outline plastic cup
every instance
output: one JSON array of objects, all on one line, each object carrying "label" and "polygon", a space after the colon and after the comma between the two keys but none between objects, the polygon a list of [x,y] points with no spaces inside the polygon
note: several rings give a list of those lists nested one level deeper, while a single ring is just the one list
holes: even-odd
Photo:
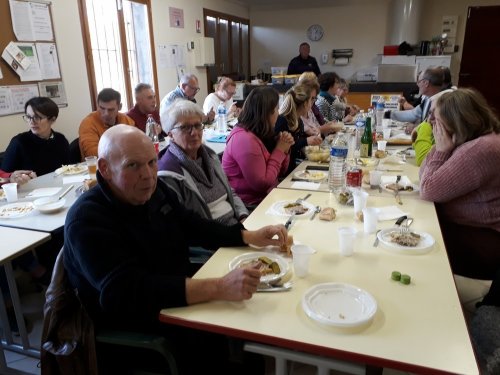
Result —
[{"label": "plastic cup", "polygon": [[370,184],[371,189],[376,189],[380,186],[381,182],[381,179],[383,172],[378,170],[373,170],[369,172]]},{"label": "plastic cup", "polygon": [[383,138],[385,139],[389,139],[391,135],[391,129],[389,128],[384,128],[383,131]]},{"label": "plastic cup", "polygon": [[356,230],[351,227],[340,227],[338,229],[339,249],[340,255],[345,256],[349,256],[353,255],[354,249],[354,243],[356,235]]},{"label": "plastic cup", "polygon": [[382,121],[382,125],[384,129],[390,126],[392,121],[391,119],[385,119],[385,117]]},{"label": "plastic cup", "polygon": [[301,278],[306,277],[309,273],[309,268],[310,258],[313,253],[313,251],[309,246],[305,245],[292,245],[291,250],[293,258],[294,274]]},{"label": "plastic cup", "polygon": [[89,175],[91,179],[96,179],[97,163],[97,157],[95,156],[88,156],[84,158],[87,165]]},{"label": "plastic cup", "polygon": [[378,142],[377,140],[377,149],[381,151],[385,151],[386,149],[387,141],[383,140],[379,140]]},{"label": "plastic cup", "polygon": [[362,211],[366,206],[367,199],[368,197],[368,193],[364,191],[360,190],[355,190],[354,192],[353,190],[354,210],[355,218],[357,218],[358,213],[362,212]]},{"label": "plastic cup", "polygon": [[374,233],[376,231],[378,219],[378,209],[371,207],[369,208],[364,208],[363,211],[363,216],[364,232],[368,234]]},{"label": "plastic cup", "polygon": [[3,185],[2,186],[2,187],[6,196],[7,202],[16,202],[18,199],[17,186],[19,185],[16,183],[7,183]]}]

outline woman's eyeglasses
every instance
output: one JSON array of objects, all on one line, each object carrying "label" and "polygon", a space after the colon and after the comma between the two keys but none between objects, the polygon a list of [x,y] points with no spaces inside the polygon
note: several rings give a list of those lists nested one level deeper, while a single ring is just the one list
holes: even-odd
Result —
[{"label": "woman's eyeglasses", "polygon": [[190,134],[194,128],[196,131],[200,131],[204,129],[204,124],[200,123],[195,123],[197,124],[184,124],[177,126],[173,127],[172,130],[179,130],[183,133]]},{"label": "woman's eyeglasses", "polygon": [[23,120],[27,123],[34,122],[39,122],[44,119],[46,119],[49,117],[43,117],[36,115],[34,116],[24,115],[22,116]]}]

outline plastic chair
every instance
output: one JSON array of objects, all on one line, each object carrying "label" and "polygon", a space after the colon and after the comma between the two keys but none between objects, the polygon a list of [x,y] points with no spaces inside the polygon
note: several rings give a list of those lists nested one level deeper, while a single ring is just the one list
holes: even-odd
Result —
[{"label": "plastic chair", "polygon": [[71,164],[74,164],[79,163],[82,161],[79,144],[79,138],[75,138],[70,144],[69,147],[69,160]]},{"label": "plastic chair", "polygon": [[110,330],[102,330],[96,336],[96,343],[123,346],[133,348],[139,348],[153,351],[159,354],[167,362],[169,371],[160,373],[154,372],[148,372],[138,369],[133,371],[134,374],[165,374],[178,375],[177,365],[174,357],[172,353],[172,346],[165,337],[159,335],[142,333]]}]

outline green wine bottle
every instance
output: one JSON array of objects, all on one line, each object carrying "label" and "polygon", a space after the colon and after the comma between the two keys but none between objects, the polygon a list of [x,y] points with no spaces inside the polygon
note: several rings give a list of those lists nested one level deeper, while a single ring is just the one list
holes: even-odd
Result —
[{"label": "green wine bottle", "polygon": [[366,119],[364,132],[361,138],[360,151],[360,157],[364,158],[368,158],[372,157],[372,144],[373,140],[371,126],[371,119],[372,118],[368,117]]}]

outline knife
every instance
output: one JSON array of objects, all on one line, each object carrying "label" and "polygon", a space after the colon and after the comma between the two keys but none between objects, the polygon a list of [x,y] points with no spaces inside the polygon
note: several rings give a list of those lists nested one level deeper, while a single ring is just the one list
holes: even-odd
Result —
[{"label": "knife", "polygon": [[406,221],[407,217],[408,216],[404,215],[400,217],[399,217],[395,223],[396,226],[401,226],[401,225],[404,221],[405,219]]},{"label": "knife", "polygon": [[395,199],[397,203],[401,205],[403,204],[401,198],[399,194],[399,187],[398,189],[399,182],[401,179],[401,175],[398,175],[396,179],[396,181],[395,185],[396,189],[394,193]]},{"label": "knife", "polygon": [[288,230],[295,216],[295,213],[293,213],[286,222],[285,224],[285,228]]}]

